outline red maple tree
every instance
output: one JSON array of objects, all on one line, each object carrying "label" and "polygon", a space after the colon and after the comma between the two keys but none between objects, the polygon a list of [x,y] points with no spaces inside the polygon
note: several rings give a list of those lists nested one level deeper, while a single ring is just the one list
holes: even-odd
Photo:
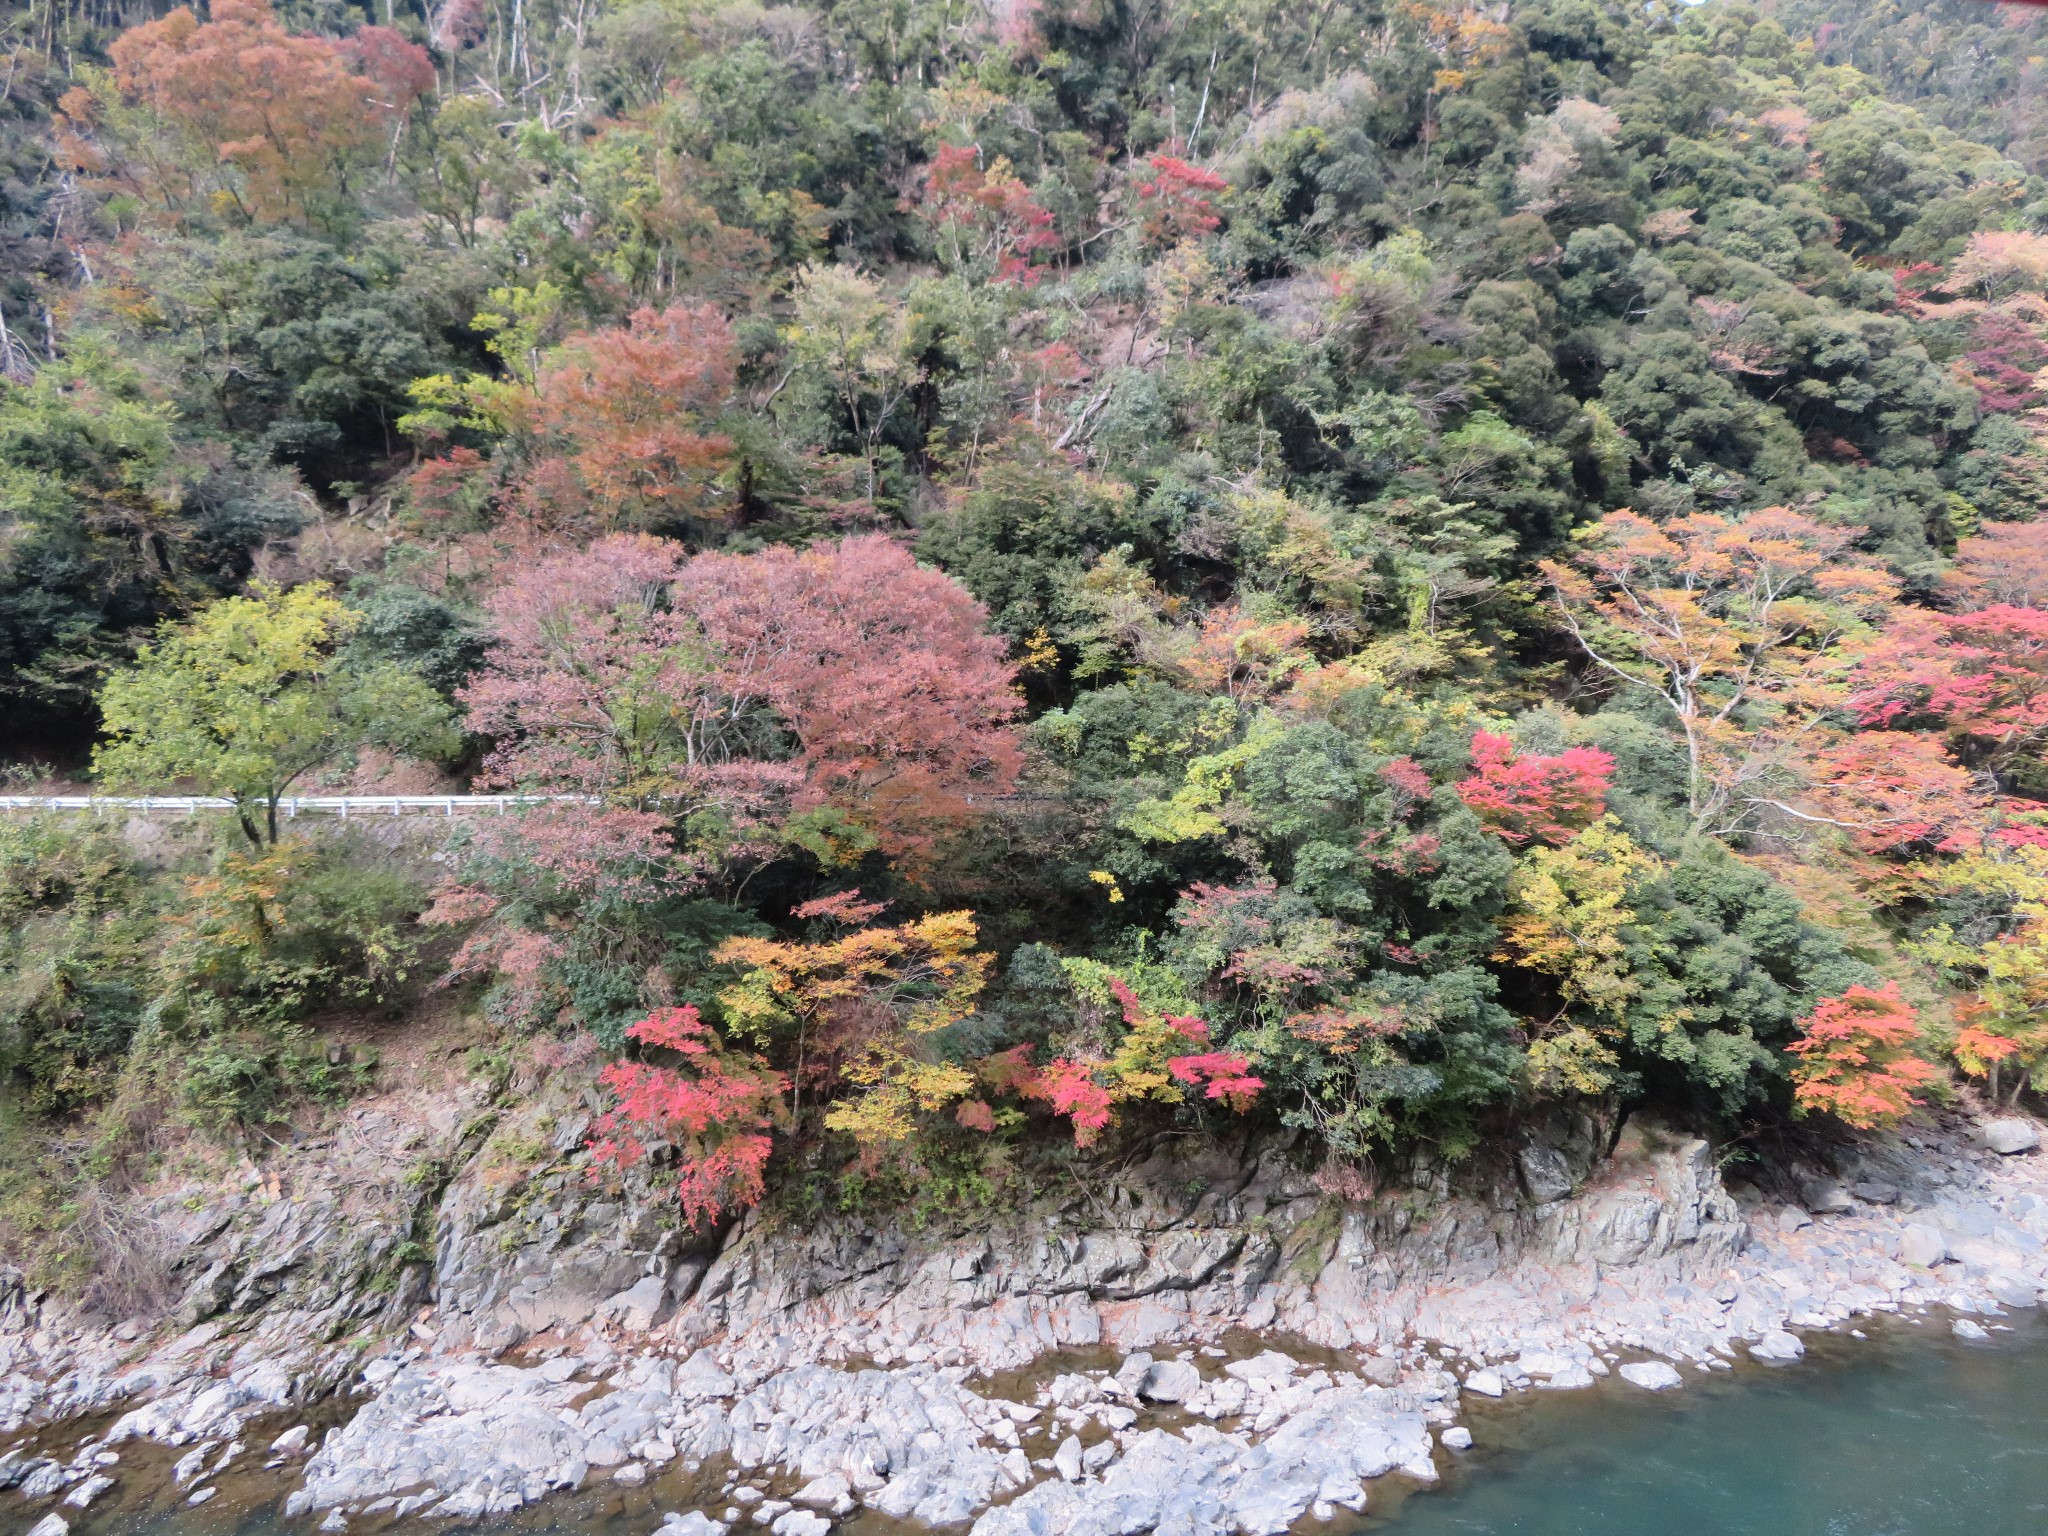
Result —
[{"label": "red maple tree", "polygon": [[917,214],[931,229],[944,260],[956,267],[976,259],[993,262],[995,281],[1034,285],[1040,274],[1036,264],[1063,246],[1051,212],[1040,206],[1006,157],[999,156],[984,169],[979,145],[941,145],[925,173],[922,197],[916,205]]},{"label": "red maple tree", "polygon": [[1593,748],[1573,747],[1557,755],[1517,755],[1508,737],[1482,731],[1474,733],[1471,751],[1476,773],[1454,786],[1461,799],[1493,833],[1509,843],[1564,842],[1602,815],[1615,761],[1610,754]]},{"label": "red maple tree", "polygon": [[1890,728],[1935,726],[1944,730],[1965,759],[2000,771],[2048,741],[2048,610],[1996,604],[1960,615],[1901,613],[1858,669],[1863,686],[1853,703],[1864,725]]},{"label": "red maple tree", "polygon": [[873,832],[884,852],[897,856],[922,854],[940,829],[973,820],[975,803],[1007,792],[1023,762],[1009,723],[1021,707],[1004,640],[987,632],[985,610],[949,576],[920,566],[891,538],[873,533],[798,552],[779,545],[751,555],[705,554],[690,562],[677,583],[676,598],[713,646],[712,673],[735,700],[755,701],[785,727],[805,776],[797,808],[831,803]]},{"label": "red maple tree", "polygon": [[652,1143],[671,1143],[679,1150],[678,1193],[686,1222],[694,1229],[710,1225],[726,1213],[756,1205],[765,1194],[764,1171],[773,1149],[773,1130],[781,1123],[787,1079],[756,1057],[731,1051],[692,1006],[661,1008],[628,1028],[627,1037],[682,1058],[677,1068],[637,1061],[617,1061],[604,1068],[599,1081],[618,1101],[593,1127],[592,1165],[628,1168],[646,1157]]},{"label": "red maple tree", "polygon": [[1168,245],[1214,232],[1223,222],[1212,200],[1229,188],[1223,177],[1171,155],[1155,154],[1147,161],[1154,175],[1136,186],[1143,235],[1148,242]]},{"label": "red maple tree", "polygon": [[892,856],[920,855],[942,831],[972,818],[977,799],[1006,792],[1022,762],[1009,722],[1019,708],[1003,640],[987,633],[983,609],[946,575],[922,568],[888,538],[872,534],[798,552],[779,546],[754,554],[689,554],[681,545],[643,535],[614,535],[577,552],[547,556],[522,567],[485,604],[497,642],[489,662],[462,690],[472,730],[495,739],[484,772],[489,783],[622,795],[649,807],[718,806],[742,828],[772,815],[830,805],[861,826]]}]

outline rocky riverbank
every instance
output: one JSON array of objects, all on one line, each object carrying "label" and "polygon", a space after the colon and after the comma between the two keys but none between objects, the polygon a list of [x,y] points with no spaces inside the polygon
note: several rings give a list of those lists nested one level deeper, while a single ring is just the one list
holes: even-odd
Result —
[{"label": "rocky riverbank", "polygon": [[[626,1488],[693,1474],[671,1536],[742,1523],[811,1536],[859,1510],[994,1536],[1201,1528],[1267,1532],[1365,1504],[1372,1480],[1395,1471],[1424,1482],[1469,1439],[1457,1421],[1467,1396],[1583,1386],[1612,1372],[1649,1391],[1682,1387],[1687,1373],[1799,1356],[1799,1331],[1939,1304],[1971,1320],[2037,1302],[2048,1281],[2048,1166],[2032,1123],[1949,1121],[1748,1182],[1723,1182],[1707,1143],[1636,1122],[1607,1150],[1584,1125],[1526,1145],[1490,1188],[1453,1193],[1440,1171],[1418,1167],[1400,1190],[1356,1203],[1326,1195],[1274,1144],[1150,1158],[1014,1210],[915,1230],[899,1224],[742,1222],[713,1249],[689,1246],[657,1197],[592,1188],[578,1165],[588,1106],[565,1088],[505,1111],[470,1091],[359,1106],[324,1145],[303,1146],[233,1191],[165,1190],[156,1213],[182,1287],[175,1330],[83,1328],[17,1284],[0,1296],[0,1506],[65,1522],[119,1484],[125,1447],[147,1440],[177,1448],[179,1496],[203,1501],[225,1468],[261,1462],[290,1484],[288,1511],[328,1530],[506,1511],[605,1479]],[[317,1433],[298,1421],[323,1400],[333,1426]],[[98,1414],[83,1439],[51,1426]]]}]

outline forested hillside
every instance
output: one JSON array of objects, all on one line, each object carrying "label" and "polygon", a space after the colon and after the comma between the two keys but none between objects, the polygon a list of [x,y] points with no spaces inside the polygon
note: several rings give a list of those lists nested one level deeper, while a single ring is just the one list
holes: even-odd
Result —
[{"label": "forested hillside", "polygon": [[[606,1070],[597,1162],[661,1161],[697,1224],[779,1192],[806,1202],[988,1201],[1029,1165],[1169,1133],[1284,1125],[1332,1195],[1369,1195],[1412,1158],[1482,1159],[1528,1117],[1660,1110],[1744,1138],[1889,1126],[1932,1097],[2048,1088],[2048,341],[2048,156],[2038,11],[1939,4],[1084,0],[445,0],[442,5],[34,0],[7,21],[0,81],[0,730],[20,783],[231,795],[242,812],[148,844],[86,817],[0,821],[0,1223],[63,1256],[86,1186],[265,1141],[376,1079],[374,1053],[333,1042],[461,1016],[480,1072]],[[453,828],[432,858],[278,819],[279,797],[345,783],[585,796]]]}]

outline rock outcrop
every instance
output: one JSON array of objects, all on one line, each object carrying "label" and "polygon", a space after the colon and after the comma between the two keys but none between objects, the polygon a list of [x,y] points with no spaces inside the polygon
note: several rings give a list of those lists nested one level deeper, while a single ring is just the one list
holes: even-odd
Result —
[{"label": "rock outcrop", "polygon": [[[175,1330],[84,1328],[0,1270],[0,1430],[115,1408],[111,1428],[67,1457],[0,1453],[0,1485],[33,1508],[109,1475],[114,1446],[140,1437],[187,1449],[197,1498],[218,1460],[275,1418],[343,1388],[366,1399],[325,1438],[262,1429],[297,1510],[482,1517],[603,1477],[634,1486],[671,1465],[727,1467],[730,1496],[799,1536],[857,1508],[993,1536],[1061,1536],[1171,1524],[1276,1532],[1307,1513],[1359,1507],[1374,1476],[1433,1476],[1432,1430],[1453,1429],[1462,1395],[1585,1386],[1612,1371],[1656,1389],[1737,1358],[1796,1360],[1799,1329],[1937,1301],[1971,1312],[2034,1303],[2047,1279],[2048,1191],[2029,1154],[1967,1131],[1865,1148],[1850,1165],[1780,1170],[1777,1196],[1724,1185],[1705,1141],[1635,1123],[1601,1156],[1585,1130],[1530,1145],[1491,1184],[1453,1194],[1443,1170],[1424,1167],[1384,1197],[1349,1204],[1324,1193],[1277,1142],[1169,1156],[1045,1192],[1022,1206],[933,1220],[741,1221],[713,1243],[684,1232],[658,1192],[591,1183],[579,1155],[595,1103],[566,1080],[509,1108],[473,1089],[419,1102],[373,1101],[229,1192],[165,1191],[155,1210],[178,1258]],[[1101,1353],[1105,1364],[1043,1380],[1008,1399],[976,1383],[1059,1350]],[[1246,1328],[1285,1346],[1231,1359],[1215,1342]]]}]

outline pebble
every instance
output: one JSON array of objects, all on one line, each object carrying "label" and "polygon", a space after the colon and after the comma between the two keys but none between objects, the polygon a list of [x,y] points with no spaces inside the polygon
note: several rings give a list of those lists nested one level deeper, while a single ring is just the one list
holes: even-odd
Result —
[{"label": "pebble", "polygon": [[1955,1336],[1966,1340],[1979,1341],[1989,1339],[1989,1333],[1984,1327],[1967,1318],[1959,1318],[1952,1323],[1952,1330]]}]

